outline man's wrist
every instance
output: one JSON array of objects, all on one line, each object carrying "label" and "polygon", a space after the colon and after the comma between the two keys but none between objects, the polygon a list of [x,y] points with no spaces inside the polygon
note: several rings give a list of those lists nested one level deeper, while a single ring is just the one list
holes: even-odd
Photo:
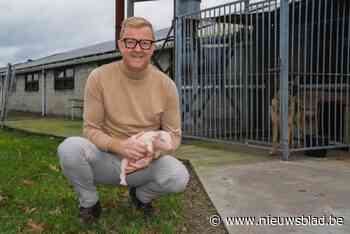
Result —
[{"label": "man's wrist", "polygon": [[112,153],[115,153],[121,155],[121,148],[122,150],[121,144],[121,140],[114,138],[113,137],[108,146],[108,151]]}]

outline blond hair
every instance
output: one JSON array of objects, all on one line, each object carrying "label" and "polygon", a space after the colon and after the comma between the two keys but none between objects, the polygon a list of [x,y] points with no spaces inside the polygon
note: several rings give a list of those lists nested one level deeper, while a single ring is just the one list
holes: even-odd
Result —
[{"label": "blond hair", "polygon": [[155,37],[153,27],[151,23],[149,21],[142,17],[130,17],[126,19],[122,22],[122,24],[120,34],[120,38],[122,38],[127,28],[135,28],[139,29],[140,28],[147,27],[151,29],[153,40],[155,40]]}]

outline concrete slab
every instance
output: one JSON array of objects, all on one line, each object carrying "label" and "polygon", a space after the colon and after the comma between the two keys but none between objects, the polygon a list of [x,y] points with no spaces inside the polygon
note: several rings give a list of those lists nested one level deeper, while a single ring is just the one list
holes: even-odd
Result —
[{"label": "concrete slab", "polygon": [[[272,158],[263,153],[259,155],[245,150],[241,154],[231,150],[213,149],[206,149],[192,145],[183,148],[184,155],[189,158],[205,189],[220,215],[224,219],[232,217],[237,217],[228,222],[223,220],[230,233],[250,233],[254,234],[267,233],[271,234],[278,233],[311,233],[329,233],[346,234],[350,233],[350,155],[342,159],[332,157],[323,159],[302,157],[285,162],[276,158]],[[331,216],[332,223],[328,223]]]}]

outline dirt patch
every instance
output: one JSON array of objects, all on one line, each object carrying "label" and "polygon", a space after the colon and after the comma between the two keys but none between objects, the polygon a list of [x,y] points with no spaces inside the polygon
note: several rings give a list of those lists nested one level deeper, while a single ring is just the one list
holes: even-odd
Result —
[{"label": "dirt patch", "polygon": [[226,234],[227,232],[223,224],[221,224],[218,226],[211,226],[209,222],[209,217],[218,213],[208,196],[199,180],[192,167],[188,162],[184,162],[190,173],[190,180],[186,190],[185,191],[185,201],[184,214],[186,222],[183,228],[176,233],[182,233],[199,234],[197,233],[206,234]]}]

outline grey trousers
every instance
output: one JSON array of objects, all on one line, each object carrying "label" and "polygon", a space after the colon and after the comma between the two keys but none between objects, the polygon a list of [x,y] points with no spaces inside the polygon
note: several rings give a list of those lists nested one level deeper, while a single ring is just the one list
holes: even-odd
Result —
[{"label": "grey trousers", "polygon": [[[89,207],[95,204],[99,200],[96,188],[96,184],[100,184],[119,185],[120,181],[120,170],[121,158],[117,155],[105,152],[100,150],[92,143],[88,140],[82,137],[69,137],[62,142],[58,148],[58,155],[63,172],[73,186],[75,191],[78,195],[79,201],[81,207]],[[189,175],[187,169],[179,160],[169,155],[165,155],[154,161],[146,168],[127,175],[126,180],[129,186],[136,187],[136,195],[141,202],[148,203],[162,195],[170,193],[180,192],[184,191],[189,179]]]}]

